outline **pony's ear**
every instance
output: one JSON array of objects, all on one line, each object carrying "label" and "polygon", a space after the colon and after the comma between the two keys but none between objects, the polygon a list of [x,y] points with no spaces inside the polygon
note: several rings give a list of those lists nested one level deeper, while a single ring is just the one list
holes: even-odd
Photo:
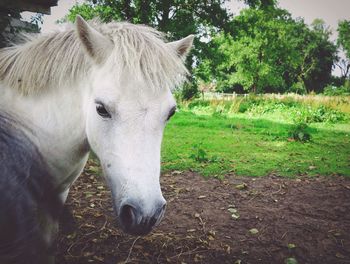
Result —
[{"label": "pony's ear", "polygon": [[81,16],[77,15],[76,20],[76,31],[80,40],[88,54],[98,63],[104,62],[107,57],[112,49],[113,45],[112,40],[103,35],[88,24]]},{"label": "pony's ear", "polygon": [[181,58],[185,58],[189,52],[192,46],[194,38],[194,35],[190,35],[180,40],[168,43],[167,45],[168,45],[174,49]]}]

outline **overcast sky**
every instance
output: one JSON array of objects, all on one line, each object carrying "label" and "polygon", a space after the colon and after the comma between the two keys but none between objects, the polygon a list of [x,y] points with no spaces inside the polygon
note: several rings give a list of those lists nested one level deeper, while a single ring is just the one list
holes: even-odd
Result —
[{"label": "overcast sky", "polygon": [[[294,18],[299,17],[303,18],[308,25],[316,18],[320,18],[324,20],[328,26],[332,29],[333,33],[332,39],[335,40],[337,36],[336,32],[337,26],[339,20],[347,19],[350,20],[350,0],[279,0],[279,5],[281,8],[286,9],[291,13]],[[48,32],[55,28],[55,22],[65,16],[70,8],[77,2],[83,2],[83,0],[58,0],[58,7],[51,7],[51,15],[44,15],[43,19],[44,21],[42,28],[42,32]],[[246,6],[240,0],[232,0],[227,5],[231,12],[236,15],[239,14],[240,10]],[[24,12],[26,19],[32,15],[28,12]],[[337,70],[333,73],[339,74]]]}]

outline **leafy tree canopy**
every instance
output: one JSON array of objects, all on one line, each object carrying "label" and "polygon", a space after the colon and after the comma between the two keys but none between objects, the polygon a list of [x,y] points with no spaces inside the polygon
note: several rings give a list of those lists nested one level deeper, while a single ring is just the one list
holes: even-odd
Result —
[{"label": "leafy tree canopy", "polygon": [[243,89],[252,92],[282,92],[291,91],[298,92],[321,91],[326,84],[330,81],[332,66],[335,59],[336,47],[329,40],[330,32],[322,20],[316,20],[310,29],[302,20],[294,20],[286,10],[276,8],[271,5],[268,9],[250,8],[244,10],[230,21],[232,29],[230,34],[220,32],[215,36],[209,45],[212,53],[196,70],[199,77],[206,82],[215,82],[219,90],[228,91],[235,90],[239,92]]},{"label": "leafy tree canopy", "polygon": [[243,0],[246,4],[252,8],[263,9],[274,8],[276,6],[277,2],[277,0]]},{"label": "leafy tree canopy", "polygon": [[338,35],[337,44],[340,49],[345,53],[346,59],[340,59],[337,64],[337,65],[341,70],[343,82],[346,78],[349,78],[350,70],[350,20],[343,20],[338,23],[338,27],[337,32],[338,30]]},{"label": "leafy tree canopy", "polygon": [[[245,9],[237,16],[233,17],[224,6],[226,0],[211,0],[207,1],[195,0],[118,0],[89,0],[85,3],[76,5],[72,8],[67,16],[67,20],[74,21],[77,13],[88,19],[98,17],[105,22],[113,20],[127,20],[133,23],[140,23],[150,25],[167,34],[168,40],[175,40],[191,34],[196,34],[194,48],[187,60],[187,67],[193,70],[192,86],[187,84],[184,97],[189,97],[196,94],[198,80],[215,85],[217,89],[224,91],[275,92],[283,92],[292,91],[302,93],[313,91],[320,92],[331,80],[331,72],[333,64],[336,59],[336,46],[329,40],[330,31],[322,20],[315,20],[309,28],[301,19],[294,20],[288,11],[281,9],[277,7],[277,0],[242,0],[250,7]],[[344,25],[339,30],[349,37]]]},{"label": "leafy tree canopy", "polygon": [[337,42],[340,47],[344,50],[347,57],[348,58],[350,59],[350,20],[344,20],[339,22],[337,32],[338,30],[338,38]]}]

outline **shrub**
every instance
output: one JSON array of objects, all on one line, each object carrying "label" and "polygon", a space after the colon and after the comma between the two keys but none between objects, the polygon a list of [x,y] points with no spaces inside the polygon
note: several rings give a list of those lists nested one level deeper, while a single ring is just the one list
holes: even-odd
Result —
[{"label": "shrub", "polygon": [[350,95],[350,85],[345,85],[337,87],[338,86],[331,85],[327,85],[324,90],[323,94],[329,96],[333,96]]},{"label": "shrub", "polygon": [[298,123],[302,122],[303,123],[323,123],[321,122],[333,123],[340,122],[346,120],[347,116],[343,113],[337,110],[332,109],[328,108],[322,105],[316,108],[313,108],[309,106],[305,106],[297,108],[294,108],[290,113],[294,122]]},{"label": "shrub", "polygon": [[299,123],[295,125],[292,128],[289,133],[290,138],[294,139],[294,140],[302,142],[306,142],[311,140],[311,135],[308,131],[308,125],[305,123]]},{"label": "shrub", "polygon": [[231,115],[235,113],[247,113],[251,116],[258,115],[268,115],[272,117],[295,123],[336,123],[348,120],[350,116],[343,110],[348,104],[348,100],[346,96],[341,97],[309,96],[303,96],[291,97],[293,96],[278,97],[278,95],[270,96],[257,96],[251,95],[244,97],[234,97],[230,100],[224,99],[205,99],[207,100],[198,99],[185,102],[182,102],[182,106],[189,109],[193,113],[201,115],[211,115],[220,116]]},{"label": "shrub", "polygon": [[295,83],[291,86],[290,91],[291,92],[298,94],[306,94],[306,90],[307,91],[304,83],[302,82],[298,82],[296,83]]},{"label": "shrub", "polygon": [[197,82],[193,81],[192,82],[188,82],[184,84],[182,88],[181,93],[182,100],[189,100],[194,98],[198,96],[199,95],[198,86]]},{"label": "shrub", "polygon": [[247,112],[250,108],[251,107],[250,103],[246,101],[242,101],[239,106],[238,111],[239,113],[243,113]]},{"label": "shrub", "polygon": [[219,82],[217,86],[216,91],[226,93],[235,93],[242,94],[246,92],[244,88],[241,84],[236,83],[234,84],[230,84],[229,82],[225,82],[221,81],[222,82]]},{"label": "shrub", "polygon": [[178,106],[178,108],[181,108],[182,106],[182,95],[181,90],[175,90],[173,93],[173,94]]},{"label": "shrub", "polygon": [[238,112],[240,113],[244,113],[248,111],[254,107],[254,106],[258,105],[263,102],[263,99],[252,95],[250,95],[248,96],[243,98],[243,101],[242,99],[238,108]]},{"label": "shrub", "polygon": [[208,100],[193,100],[188,104],[188,108],[191,109],[192,109],[196,107],[206,107],[210,106],[210,101]]}]

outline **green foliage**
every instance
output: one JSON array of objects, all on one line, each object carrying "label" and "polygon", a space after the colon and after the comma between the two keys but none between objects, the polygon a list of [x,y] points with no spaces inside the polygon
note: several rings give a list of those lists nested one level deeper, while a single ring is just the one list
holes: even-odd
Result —
[{"label": "green foliage", "polygon": [[251,107],[251,102],[250,102],[246,100],[242,101],[239,105],[238,112],[240,113],[244,113],[248,111]]},{"label": "green foliage", "polygon": [[304,142],[310,141],[311,139],[311,135],[308,131],[308,125],[305,123],[298,123],[290,130],[289,134],[291,138],[297,141]]},{"label": "green foliage", "polygon": [[305,51],[305,57],[303,58],[301,66],[302,66],[299,78],[302,79],[305,84],[307,92],[322,92],[325,86],[331,82],[331,73],[334,62],[337,60],[337,50],[335,45],[330,41],[331,31],[325,24],[323,20],[319,19],[315,19],[312,25],[311,31],[304,32],[304,37],[305,43],[300,46],[301,50]]},{"label": "green foliage", "polygon": [[298,81],[294,83],[293,83],[290,89],[290,92],[298,94],[306,94],[307,91],[305,85],[303,81]]},{"label": "green foliage", "polygon": [[348,119],[348,117],[343,113],[339,111],[332,109],[330,109],[324,106],[320,106],[316,108],[314,108],[310,106],[303,106],[303,107],[291,109],[290,115],[292,118],[294,122],[299,123],[299,122],[306,123],[336,123],[344,121]]},{"label": "green foliage", "polygon": [[181,99],[186,101],[194,98],[198,96],[199,92],[198,91],[198,86],[196,82],[194,81],[190,82],[188,82],[183,85],[181,91]]},{"label": "green foliage", "polygon": [[248,5],[253,8],[261,9],[265,9],[273,7],[275,7],[277,0],[244,0],[244,2]]},{"label": "green foliage", "polygon": [[294,20],[286,10],[280,9],[273,4],[269,4],[264,8],[260,8],[260,1],[253,1],[252,8],[242,10],[239,15],[231,20],[231,29],[229,33],[221,32],[213,36],[212,41],[207,45],[212,54],[200,64],[195,72],[203,81],[216,83],[218,91],[234,91],[241,87],[246,91],[255,93],[276,92],[282,93],[287,92],[294,92],[302,94],[312,91],[320,92],[331,81],[331,72],[333,63],[336,59],[336,46],[329,40],[330,32],[322,20],[315,20],[310,29],[302,20]]},{"label": "green foliage", "polygon": [[192,150],[192,154],[190,155],[190,159],[191,158],[198,162],[207,162],[209,160],[207,156],[207,152],[202,148],[202,143],[198,144],[193,145]]},{"label": "green foliage", "polygon": [[229,117],[237,113],[244,113],[253,116],[270,116],[276,118],[287,120],[291,123],[296,124],[303,123],[307,124],[314,123],[340,123],[349,120],[349,115],[341,111],[322,104],[317,104],[313,105],[292,99],[294,98],[289,97],[281,99],[275,98],[267,98],[260,96],[251,95],[242,98],[238,98],[234,100],[218,101],[213,101],[197,99],[189,103],[187,107],[191,112],[202,115],[225,116]]},{"label": "green foliage", "polygon": [[342,96],[340,95],[349,96],[350,94],[350,85],[348,84],[341,86],[338,87],[333,85],[329,85],[325,87],[323,94],[329,96]]},{"label": "green foliage", "polygon": [[298,264],[298,263],[297,259],[293,257],[291,257],[287,258],[284,262],[286,264]]},{"label": "green foliage", "polygon": [[349,78],[350,70],[350,20],[341,20],[343,21],[339,21],[337,30],[338,32],[337,46],[345,53],[346,57],[346,59],[340,59],[337,65],[340,68],[342,76],[343,81],[344,81]]},{"label": "green foliage", "polygon": [[[127,20],[133,23],[139,23],[146,24],[166,33],[168,39],[173,40],[181,38],[191,34],[195,34],[194,48],[186,61],[187,66],[194,77],[193,84],[185,86],[182,97],[187,100],[197,95],[197,81],[214,84],[217,91],[242,93],[251,92],[255,93],[288,92],[303,94],[313,91],[318,93],[323,91],[324,87],[331,83],[331,73],[333,64],[337,60],[336,47],[330,40],[331,31],[325,25],[324,21],[316,19],[309,28],[302,19],[293,19],[289,12],[278,7],[276,0],[243,0],[251,7],[242,10],[239,15],[232,17],[225,8],[226,0],[203,1],[189,0],[191,1],[129,0],[116,1],[108,0],[89,0],[85,3],[75,5],[67,16],[67,20],[74,21],[76,15],[80,14],[87,19],[98,17],[103,21],[108,22],[112,20]],[[337,44],[346,49],[348,41],[348,21],[342,21],[338,29],[340,36]],[[350,64],[346,64],[345,68],[349,72]]]},{"label": "green foliage", "polygon": [[339,20],[337,32],[338,30],[338,36],[337,43],[344,51],[348,59],[350,59],[350,20],[343,20],[341,21],[340,22]]},{"label": "green foliage", "polygon": [[288,117],[285,117],[298,124],[301,123],[309,124],[310,123],[336,123],[344,121],[348,119],[346,114],[334,109],[332,109],[322,105],[316,107],[295,102],[281,102],[277,100],[265,100],[262,98],[258,100],[254,99],[255,100],[248,99],[241,102],[243,106],[244,111],[243,112],[240,105],[239,109],[241,113],[246,112],[250,113],[254,115],[263,115],[273,113],[288,113]]}]

